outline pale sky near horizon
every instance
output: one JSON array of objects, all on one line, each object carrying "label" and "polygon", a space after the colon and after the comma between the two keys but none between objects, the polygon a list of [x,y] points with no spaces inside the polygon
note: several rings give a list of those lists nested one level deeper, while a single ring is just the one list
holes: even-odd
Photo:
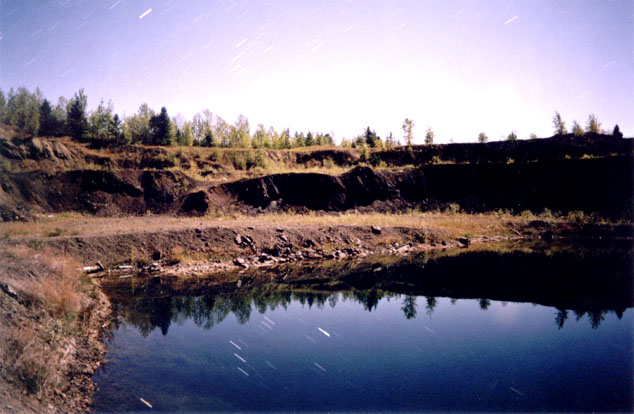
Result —
[{"label": "pale sky near horizon", "polygon": [[0,0],[0,87],[5,93],[12,87],[38,88],[54,103],[60,95],[69,98],[80,88],[84,88],[92,109],[103,99],[112,101],[118,114],[132,115],[144,101],[157,111],[165,105],[171,117],[182,112],[188,119],[205,108],[233,123],[239,114],[247,115],[253,132],[259,122],[280,130],[333,132],[337,141],[361,134],[368,125],[384,138],[389,132],[401,139],[403,118],[414,119],[416,143],[422,143],[426,127],[432,127],[438,142],[474,142],[482,130],[494,141],[514,130],[523,139],[534,133],[541,137],[553,135],[552,116],[559,110],[570,129],[574,119],[584,126],[589,113],[594,113],[608,132],[618,123],[625,136],[634,136],[634,0],[503,1],[459,0],[434,1],[322,0],[219,1],[83,0],[24,1]]}]

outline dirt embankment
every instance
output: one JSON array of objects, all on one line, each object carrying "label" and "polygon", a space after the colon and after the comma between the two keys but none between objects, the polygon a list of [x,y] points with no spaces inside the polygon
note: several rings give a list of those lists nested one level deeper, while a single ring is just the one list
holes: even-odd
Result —
[{"label": "dirt embankment", "polygon": [[68,413],[83,412],[88,409],[93,388],[91,377],[101,363],[105,349],[100,333],[110,313],[108,300],[102,291],[81,275],[81,264],[70,257],[53,253],[50,249],[34,250],[22,245],[11,245],[0,241],[0,413]]},{"label": "dirt embankment", "polygon": [[633,157],[617,157],[551,161],[538,163],[430,165],[399,172],[375,170],[368,167],[358,167],[339,176],[314,173],[296,173],[278,174],[228,183],[210,185],[195,181],[180,172],[127,170],[115,171],[92,170],[84,171],[6,173],[0,187],[0,212],[4,220],[22,219],[33,212],[79,211],[103,216],[118,215],[141,215],[149,212],[160,214],[202,215],[218,211],[273,212],[291,209],[301,212],[311,210],[340,211],[358,208],[380,211],[419,207],[425,210],[456,204],[466,211],[477,212],[509,209],[519,213],[524,210],[539,212],[545,209],[566,212],[578,210],[610,218],[631,218],[634,200]]},{"label": "dirt embankment", "polygon": [[[231,166],[210,162],[217,150],[198,148],[179,151],[167,148],[127,146],[110,148],[104,153],[64,138],[0,138],[1,185],[0,192],[0,215],[3,220],[28,219],[34,213],[79,211],[103,216],[157,214],[200,215],[239,211],[255,213],[263,209],[272,212],[291,209],[300,212],[311,210],[340,211],[352,209],[394,211],[415,207],[425,210],[457,204],[466,211],[488,211],[501,209],[541,211],[546,208],[563,212],[578,210],[612,218],[631,217],[633,197],[632,161],[634,140],[593,135],[581,137],[564,136],[541,140],[424,146],[372,152],[370,162],[391,166],[412,165],[410,170],[376,170],[363,166],[357,149],[330,149],[310,151],[263,151],[270,161],[296,167],[331,164],[355,168],[338,176],[316,173],[293,173],[266,175],[256,178],[226,181]],[[201,181],[183,173],[205,166],[204,176],[223,175],[214,181]],[[241,150],[223,150],[221,160],[226,155]],[[179,170],[167,170],[178,165]]]}]

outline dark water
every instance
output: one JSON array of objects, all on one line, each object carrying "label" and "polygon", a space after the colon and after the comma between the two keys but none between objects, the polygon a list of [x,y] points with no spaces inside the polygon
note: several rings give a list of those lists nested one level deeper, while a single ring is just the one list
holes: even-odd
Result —
[{"label": "dark water", "polygon": [[[210,412],[223,411],[632,411],[634,314],[630,306],[609,306],[604,297],[600,303],[585,297],[567,297],[564,302],[571,307],[496,300],[514,294],[509,288],[477,299],[423,295],[425,290],[438,291],[433,282],[405,286],[393,276],[411,271],[412,261],[393,265],[392,273],[372,277],[375,285],[364,290],[343,284],[327,292],[312,285],[275,285],[222,294],[211,293],[186,296],[122,300],[117,307],[121,322],[109,344],[108,361],[94,378],[99,390],[94,395],[95,412],[121,412],[149,410],[140,397],[152,404],[154,411]],[[427,261],[424,266],[441,270],[461,259],[471,263],[473,256]],[[579,269],[594,269],[588,257],[575,259]],[[500,260],[508,277],[508,262],[527,263],[521,254],[516,259]],[[495,274],[497,270],[479,258],[483,268],[469,270]],[[535,302],[548,302],[550,296],[535,295]],[[597,275],[599,279],[612,281],[611,276]],[[577,278],[591,277],[577,272]]]}]

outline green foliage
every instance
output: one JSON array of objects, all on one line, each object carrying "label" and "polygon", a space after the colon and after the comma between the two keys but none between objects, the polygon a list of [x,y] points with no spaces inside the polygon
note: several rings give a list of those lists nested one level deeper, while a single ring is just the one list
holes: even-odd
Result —
[{"label": "green foliage", "polygon": [[41,136],[54,136],[59,129],[59,120],[56,118],[52,108],[48,100],[44,99],[40,107],[40,111],[39,128],[38,134]]},{"label": "green foliage", "polygon": [[150,129],[149,122],[151,117],[154,116],[154,112],[149,107],[146,103],[141,104],[137,113],[125,119],[124,124],[124,132],[127,141],[134,144],[150,142]]},{"label": "green foliage", "polygon": [[507,139],[509,141],[513,141],[517,140],[517,135],[515,131],[512,131],[512,132],[508,134]]},{"label": "green foliage", "polygon": [[612,135],[616,138],[623,138],[623,134],[622,134],[618,125],[619,124],[615,125],[615,126],[613,130],[613,134]]},{"label": "green foliage", "polygon": [[38,88],[34,94],[30,92],[24,87],[20,87],[15,93],[12,88],[9,92],[6,111],[5,122],[9,124],[17,127],[26,133],[32,136],[36,135],[39,129],[40,116],[39,112],[40,110],[41,94]]},{"label": "green foliage", "polygon": [[364,144],[371,148],[374,148],[382,146],[382,142],[380,138],[381,137],[378,137],[375,131],[370,129],[369,125],[365,130],[364,137]]},{"label": "green foliage", "polygon": [[434,138],[434,134],[430,126],[429,128],[427,128],[425,136],[425,144],[428,145],[432,145],[433,143]]},{"label": "green foliage", "polygon": [[531,139],[536,139],[538,138],[536,134],[535,133],[531,133],[529,137]]},{"label": "green foliage", "polygon": [[0,122],[5,122],[5,119],[7,111],[7,103],[6,98],[4,93],[1,89],[0,92]]},{"label": "green foliage", "polygon": [[172,135],[171,122],[165,107],[162,107],[160,113],[151,117],[149,121],[149,141],[145,144],[156,145],[169,145],[172,140]]},{"label": "green foliage", "polygon": [[488,141],[488,137],[487,136],[484,132],[480,132],[478,136],[478,142],[481,143],[486,143]]},{"label": "green foliage", "polygon": [[586,132],[591,133],[595,133],[597,134],[601,132],[601,123],[598,122],[596,115],[592,114],[588,115],[588,120],[586,126]]},{"label": "green foliage", "polygon": [[89,117],[89,128],[90,136],[94,139],[106,140],[110,141],[116,139],[116,134],[113,127],[114,118],[113,115],[113,106],[111,102],[106,106],[102,100],[96,110],[91,113]]},{"label": "green foliage", "polygon": [[414,124],[412,120],[406,118],[403,123],[402,128],[404,134],[404,138],[407,145],[411,147],[413,140],[413,128]]},{"label": "green foliage", "polygon": [[87,103],[87,99],[83,89],[80,89],[74,96],[69,103],[67,114],[67,119],[68,129],[71,136],[72,137],[77,140],[82,140],[87,137],[88,129],[88,122],[86,114]]},{"label": "green foliage", "polygon": [[560,135],[567,134],[567,130],[566,129],[565,124],[559,112],[556,111],[554,116],[553,119],[553,124],[555,131],[555,135]]},{"label": "green foliage", "polygon": [[390,132],[385,141],[385,148],[389,150],[390,149],[394,148],[396,145],[396,143],[393,137],[393,134]]},{"label": "green foliage", "polygon": [[572,130],[573,135],[578,137],[584,135],[584,131],[580,124],[576,121],[573,121],[573,125]]}]

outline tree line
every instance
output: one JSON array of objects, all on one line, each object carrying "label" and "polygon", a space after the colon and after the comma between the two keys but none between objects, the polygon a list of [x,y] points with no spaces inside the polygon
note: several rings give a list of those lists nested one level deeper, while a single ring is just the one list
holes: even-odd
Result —
[{"label": "tree line", "polygon": [[87,111],[88,99],[82,88],[70,99],[61,96],[55,105],[44,97],[39,89],[33,92],[22,86],[16,90],[11,89],[6,96],[0,89],[0,122],[15,126],[31,136],[70,136],[78,141],[91,140],[98,140],[121,144],[163,145],[217,147],[284,149],[311,146],[335,146],[334,138],[331,133],[311,132],[296,132],[292,135],[288,128],[278,132],[272,127],[266,129],[263,124],[258,125],[253,135],[247,118],[243,114],[232,124],[208,110],[198,113],[189,121],[180,114],[171,118],[165,106],[157,113],[145,103],[141,104],[137,112],[130,116],[122,118],[115,113],[112,102],[106,103],[102,100],[94,111]]},{"label": "tree line", "polygon": [[[181,114],[171,118],[164,106],[157,113],[145,103],[141,104],[137,112],[124,118],[115,113],[112,102],[101,101],[95,110],[88,112],[87,107],[87,97],[82,88],[70,99],[61,96],[55,105],[44,97],[38,87],[33,93],[23,86],[16,90],[11,89],[6,96],[0,89],[0,122],[15,126],[31,136],[70,136],[77,140],[96,140],[121,144],[165,145],[239,148],[254,148],[285,149],[315,146],[336,146],[332,133],[309,132],[292,132],[287,128],[278,133],[273,127],[267,128],[260,123],[253,134],[248,120],[243,114],[232,124],[208,110],[195,114],[190,121]],[[363,133],[352,139],[341,139],[341,147],[360,148],[365,151],[369,148],[380,149],[390,149],[402,144],[390,133],[384,140],[368,126]],[[607,134],[594,114],[590,114],[584,129],[577,121],[573,121],[572,132],[573,136],[582,136],[588,133]],[[402,126],[404,143],[409,147],[414,143],[413,120],[406,118]],[[553,121],[555,136],[569,134],[560,113],[556,111]],[[435,136],[433,131],[429,126],[425,132],[424,141],[425,145],[433,145]],[[487,134],[480,132],[476,142],[483,143],[488,142]],[[611,135],[622,138],[622,134],[617,124]],[[505,139],[517,140],[517,133],[513,130]],[[535,134],[531,134],[530,139],[537,138]]]}]

